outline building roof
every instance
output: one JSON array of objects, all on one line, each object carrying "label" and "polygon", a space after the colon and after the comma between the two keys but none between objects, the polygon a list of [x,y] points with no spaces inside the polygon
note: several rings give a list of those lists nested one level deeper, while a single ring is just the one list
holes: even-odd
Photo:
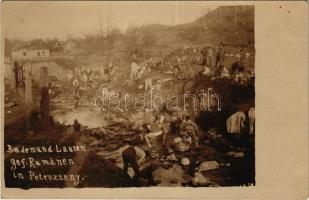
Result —
[{"label": "building roof", "polygon": [[13,51],[26,50],[49,50],[49,48],[47,47],[48,46],[43,43],[45,42],[41,42],[39,41],[40,42],[26,43],[13,49]]}]

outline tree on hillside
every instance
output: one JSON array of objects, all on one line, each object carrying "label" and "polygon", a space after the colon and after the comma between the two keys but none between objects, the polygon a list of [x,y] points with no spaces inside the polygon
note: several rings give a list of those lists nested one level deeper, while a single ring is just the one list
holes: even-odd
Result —
[{"label": "tree on hillside", "polygon": [[94,33],[84,34],[84,37],[77,42],[79,43],[81,48],[85,49],[88,54],[96,54],[103,55],[108,51],[112,50],[115,42],[116,41],[121,37],[121,33],[118,29],[114,28],[110,29],[112,30],[107,30],[106,32],[100,31],[98,33]]},{"label": "tree on hillside", "polygon": [[88,34],[84,34],[84,37],[78,41],[79,46],[85,50],[88,54],[92,54],[98,52],[103,51],[104,42],[104,38],[99,35],[100,34],[94,34],[90,33]]},{"label": "tree on hillside", "polygon": [[10,57],[11,52],[12,48],[12,43],[9,39],[5,38],[4,43],[4,54],[6,57]]},{"label": "tree on hillside", "polygon": [[11,39],[5,38],[4,41],[4,53],[5,57],[10,57],[11,55],[11,53],[14,48],[23,46],[27,43],[18,39]]},{"label": "tree on hillside", "polygon": [[111,29],[113,30],[108,31],[105,38],[106,40],[106,48],[110,50],[111,49],[113,49],[113,46],[116,40],[117,40],[121,37],[121,33],[119,29],[115,28]]},{"label": "tree on hillside", "polygon": [[158,39],[155,35],[149,32],[145,32],[147,33],[144,33],[142,40],[143,41],[143,45],[147,47],[155,45]]},{"label": "tree on hillside", "polygon": [[127,42],[129,49],[129,50],[133,50],[139,48],[139,36],[136,32],[132,31],[127,31],[127,33],[125,35],[125,39]]},{"label": "tree on hillside", "polygon": [[59,52],[63,50],[63,48],[60,44],[60,41],[56,38],[52,38],[54,39],[47,39],[44,41],[46,46],[52,51],[55,52]]},{"label": "tree on hillside", "polygon": [[197,40],[201,35],[205,33],[205,31],[204,26],[193,26],[179,33],[179,37],[185,40],[187,40],[193,42]]}]

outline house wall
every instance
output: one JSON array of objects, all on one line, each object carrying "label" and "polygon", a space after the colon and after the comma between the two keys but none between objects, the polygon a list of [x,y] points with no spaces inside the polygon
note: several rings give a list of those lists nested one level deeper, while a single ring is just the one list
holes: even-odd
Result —
[{"label": "house wall", "polygon": [[11,60],[9,58],[5,58],[4,65],[4,81],[5,85],[9,85],[13,90],[15,87],[15,77],[14,72],[12,66]]},{"label": "house wall", "polygon": [[50,51],[48,50],[20,50],[16,51],[13,51],[11,55],[12,57],[12,58],[16,59],[31,58],[32,58],[49,57],[50,55]]}]

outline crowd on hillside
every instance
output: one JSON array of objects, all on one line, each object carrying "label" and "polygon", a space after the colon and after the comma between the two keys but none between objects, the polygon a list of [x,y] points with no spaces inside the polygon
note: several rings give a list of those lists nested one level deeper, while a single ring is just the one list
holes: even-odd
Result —
[{"label": "crowd on hillside", "polygon": [[[249,61],[252,56],[249,52],[246,47],[234,48],[221,44],[217,47],[187,47],[175,50],[171,53],[165,56],[145,58],[140,58],[133,54],[131,55],[133,60],[131,64],[129,78],[143,84],[138,84],[137,87],[146,91],[151,89],[154,90],[159,90],[165,81],[194,79],[198,76],[215,78],[220,77],[226,77],[236,84],[246,84],[255,73],[252,71],[248,70]],[[114,66],[110,61],[107,65],[99,69],[91,69],[87,67],[76,67],[74,71],[69,71],[67,76],[74,89],[73,97],[77,95],[81,92],[90,90],[96,88],[103,82],[108,83],[113,81],[119,69]],[[171,78],[160,78],[153,79],[153,72],[163,73],[172,75]],[[123,83],[127,83],[125,79]]]},{"label": "crowd on hillside", "polygon": [[[152,83],[154,82],[148,74],[153,70],[165,73],[173,74],[174,79],[192,79],[199,75],[204,76],[208,76],[213,78],[220,77],[225,77],[232,80],[233,83],[238,84],[246,84],[254,74],[254,72],[248,69],[249,61],[252,57],[246,47],[239,48],[237,49],[228,47],[221,44],[217,47],[188,47],[176,50],[164,57],[153,57],[148,59],[140,60],[135,58],[131,65],[131,75],[130,77],[136,80],[144,79],[144,89],[152,88]],[[156,82],[160,84],[161,79]]]}]

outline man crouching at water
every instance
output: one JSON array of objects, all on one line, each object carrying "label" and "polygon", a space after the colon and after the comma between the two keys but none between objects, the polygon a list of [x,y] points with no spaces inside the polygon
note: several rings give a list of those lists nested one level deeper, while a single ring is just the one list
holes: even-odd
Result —
[{"label": "man crouching at water", "polygon": [[119,148],[119,149],[112,152],[101,152],[97,154],[103,156],[107,159],[112,158],[119,160],[119,157],[122,157],[123,167],[123,171],[126,176],[129,177],[128,170],[129,167],[132,167],[134,171],[134,178],[137,179],[140,177],[140,167],[141,163],[145,160],[146,155],[145,151],[135,145],[136,142],[132,140],[133,141],[127,141],[125,145],[124,146]]},{"label": "man crouching at water", "polygon": [[140,177],[140,173],[139,166],[144,159],[146,154],[145,153],[143,150],[136,146],[128,146],[124,151],[123,149],[122,156],[123,162],[124,164],[123,171],[126,176],[128,175],[128,168],[130,165],[133,169],[135,174],[134,176],[135,178],[139,178]]}]

